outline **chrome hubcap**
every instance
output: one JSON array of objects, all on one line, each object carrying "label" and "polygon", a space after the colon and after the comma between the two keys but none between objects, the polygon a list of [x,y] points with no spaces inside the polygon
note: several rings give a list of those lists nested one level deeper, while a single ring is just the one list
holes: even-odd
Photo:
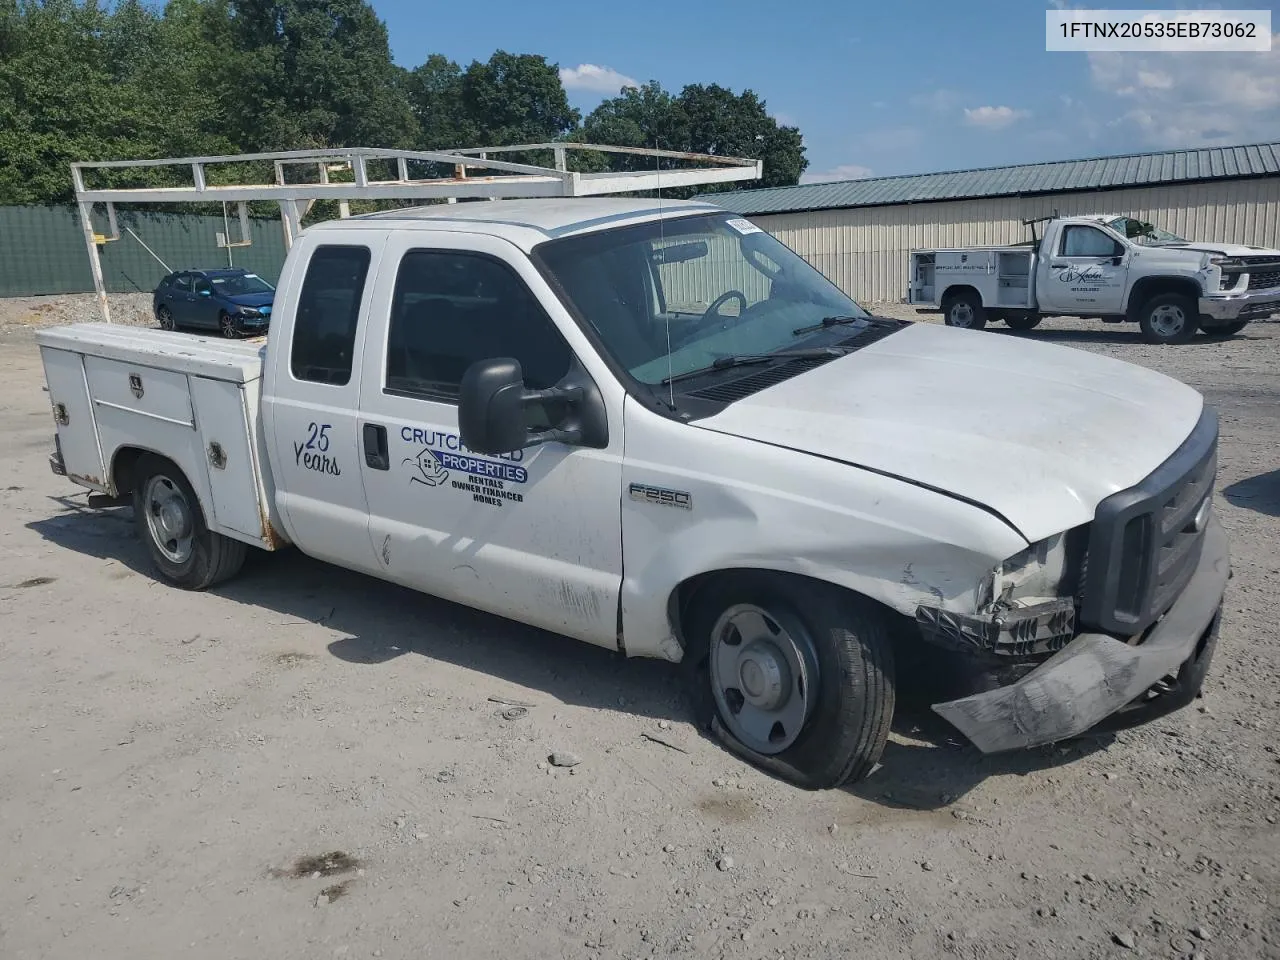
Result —
[{"label": "chrome hubcap", "polygon": [[973,311],[971,306],[967,303],[957,303],[952,306],[950,313],[951,325],[958,327],[967,327],[971,326],[973,319]]},{"label": "chrome hubcap", "polygon": [[748,603],[726,609],[716,624],[711,635],[710,670],[713,694],[728,730],[750,749],[763,754],[777,754],[792,745],[803,729],[816,701],[817,664],[813,646],[798,620],[778,616]]},{"label": "chrome hubcap", "polygon": [[143,497],[148,529],[154,543],[169,560],[178,564],[186,562],[191,555],[194,527],[191,509],[184,494],[171,479],[164,476],[153,476],[148,480]]},{"label": "chrome hubcap", "polygon": [[1164,337],[1175,336],[1182,331],[1186,321],[1185,313],[1181,308],[1173,304],[1166,304],[1158,307],[1151,313],[1151,326],[1155,332]]}]

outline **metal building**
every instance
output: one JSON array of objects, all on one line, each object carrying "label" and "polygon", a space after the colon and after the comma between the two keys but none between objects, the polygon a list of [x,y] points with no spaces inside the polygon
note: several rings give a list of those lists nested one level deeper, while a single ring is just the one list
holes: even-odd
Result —
[{"label": "metal building", "polygon": [[700,197],[742,214],[792,247],[855,299],[863,302],[900,301],[906,296],[908,251],[923,247],[1013,243],[1029,238],[1022,221],[1057,211],[1064,215],[1108,213],[1133,215],[1186,238],[1280,247],[1280,141],[1256,144],[1104,157],[1091,159],[704,194]]}]

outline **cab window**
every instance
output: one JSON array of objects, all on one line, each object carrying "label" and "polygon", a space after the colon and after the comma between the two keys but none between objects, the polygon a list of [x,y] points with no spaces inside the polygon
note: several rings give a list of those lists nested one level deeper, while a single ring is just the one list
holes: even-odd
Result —
[{"label": "cab window", "polygon": [[389,325],[385,388],[388,392],[456,403],[463,374],[476,361],[504,357],[519,359],[528,388],[545,389],[557,384],[569,371],[572,352],[527,285],[504,263],[483,255],[450,251],[413,250],[405,254],[398,271]]},{"label": "cab window", "polygon": [[1124,251],[1119,243],[1101,230],[1089,226],[1069,225],[1065,227],[1060,255],[1067,257],[1095,257],[1102,258],[1120,256]]}]

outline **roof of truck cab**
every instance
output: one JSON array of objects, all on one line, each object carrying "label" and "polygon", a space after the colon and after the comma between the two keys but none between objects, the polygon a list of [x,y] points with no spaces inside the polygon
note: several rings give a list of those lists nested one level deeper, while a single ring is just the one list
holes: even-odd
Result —
[{"label": "roof of truck cab", "polygon": [[390,210],[321,223],[309,228],[307,232],[369,229],[444,230],[502,236],[527,252],[543,241],[655,220],[706,213],[725,214],[723,209],[707,203],[669,199],[604,197],[600,198],[549,198],[488,201],[471,201]]}]

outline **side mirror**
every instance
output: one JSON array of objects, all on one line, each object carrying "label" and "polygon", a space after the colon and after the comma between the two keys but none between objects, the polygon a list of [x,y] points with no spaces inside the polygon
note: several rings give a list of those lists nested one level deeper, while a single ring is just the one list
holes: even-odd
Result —
[{"label": "side mirror", "polygon": [[521,364],[511,357],[476,362],[467,369],[461,381],[458,416],[460,440],[464,446],[479,453],[492,454],[511,453],[529,445],[529,432],[525,423],[524,410],[525,389]]},{"label": "side mirror", "polygon": [[[460,443],[471,451],[484,454],[505,454],[551,441],[600,448],[608,447],[608,421],[604,401],[594,383],[575,366],[558,386],[543,390],[526,390],[520,361],[512,358],[492,358],[474,363],[467,369],[460,383],[458,418]],[[527,425],[526,406],[542,401],[558,401],[566,406],[562,421],[545,431],[531,432]]]},{"label": "side mirror", "polygon": [[1112,265],[1117,266],[1121,265],[1123,261],[1123,254],[1113,256],[1111,261]]}]

